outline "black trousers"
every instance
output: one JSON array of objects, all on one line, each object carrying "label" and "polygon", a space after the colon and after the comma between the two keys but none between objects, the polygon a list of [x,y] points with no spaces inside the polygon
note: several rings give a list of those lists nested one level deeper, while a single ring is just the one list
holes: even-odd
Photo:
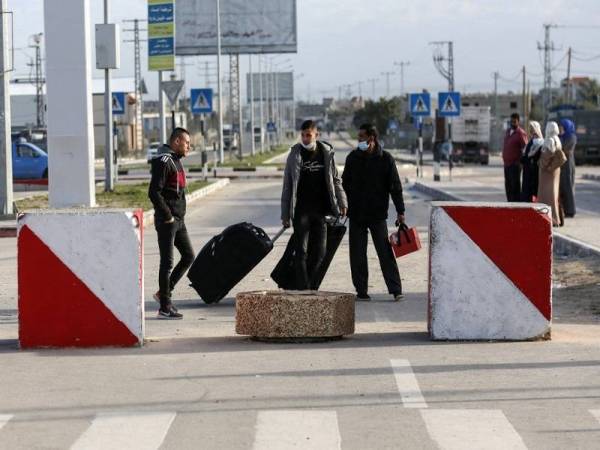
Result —
[{"label": "black trousers", "polygon": [[505,186],[506,196],[508,202],[521,202],[521,167],[520,163],[516,163],[512,165],[504,168]]},{"label": "black trousers", "polygon": [[[176,218],[174,223],[164,223],[155,225],[158,237],[158,243],[160,255],[159,278],[159,293],[161,304],[163,308],[171,304],[171,292],[175,286],[192,264],[195,256],[184,221]],[[173,269],[174,259],[174,246],[180,252],[181,258]]]},{"label": "black trousers", "polygon": [[[316,289],[315,277],[321,266],[326,253],[327,239],[327,226],[324,215],[316,213],[300,213],[294,219],[294,233],[296,241],[295,263],[297,288],[300,290]],[[310,253],[309,250],[309,242],[310,244]]]},{"label": "black trousers", "polygon": [[368,231],[370,231],[373,243],[377,253],[380,265],[389,294],[398,294],[402,293],[402,286],[397,264],[391,245],[389,241],[387,224],[385,220],[378,220],[367,222],[361,222],[350,219],[349,236],[350,261],[352,280],[355,288],[358,294],[368,294],[368,266],[367,253]]}]

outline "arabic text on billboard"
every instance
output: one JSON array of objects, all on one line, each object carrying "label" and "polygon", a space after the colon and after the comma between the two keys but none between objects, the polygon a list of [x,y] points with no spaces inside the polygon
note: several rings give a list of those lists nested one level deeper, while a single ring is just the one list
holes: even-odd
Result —
[{"label": "arabic text on billboard", "polygon": [[[297,53],[296,12],[296,0],[220,0],[222,54],[275,53]],[[176,34],[176,54],[181,55],[203,55],[216,54],[216,0],[177,0],[177,7],[175,12]]]},{"label": "arabic text on billboard", "polygon": [[148,58],[149,70],[153,71],[164,70],[174,70],[175,62],[174,17],[174,5],[173,0],[148,0]]}]

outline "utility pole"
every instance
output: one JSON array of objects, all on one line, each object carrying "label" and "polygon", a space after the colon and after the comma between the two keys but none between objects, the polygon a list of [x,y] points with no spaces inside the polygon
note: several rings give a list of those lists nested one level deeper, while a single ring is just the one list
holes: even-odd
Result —
[{"label": "utility pole", "polygon": [[9,65],[10,52],[8,46],[9,42],[8,19],[8,14],[12,19],[12,13],[7,11],[7,0],[1,0],[0,23],[0,131],[0,217],[10,217],[13,213],[13,186],[12,165],[11,124],[10,95],[9,88],[9,74],[12,69]]},{"label": "utility pole", "polygon": [[542,46],[538,41],[538,49],[544,51],[544,110],[547,115],[548,110],[552,105],[552,75],[551,52],[555,50],[554,43],[550,41],[550,28],[557,28],[557,25],[551,24],[544,24],[545,36],[544,44]]},{"label": "utility pole", "polygon": [[[448,91],[453,92],[455,87],[454,72],[453,42],[454,41],[435,41],[430,43],[430,45],[434,45],[434,53],[433,58],[434,64],[439,73],[448,81]],[[448,56],[444,57],[440,47],[448,45]],[[445,61],[447,61],[447,67],[443,66]]]},{"label": "utility pole", "polygon": [[400,67],[401,85],[401,90],[400,95],[403,96],[405,92],[404,87],[404,69],[405,67],[410,65],[410,61],[403,61],[399,62],[394,62],[394,65]]},{"label": "utility pole", "polygon": [[571,95],[571,69],[572,53],[572,49],[573,48],[569,47],[568,52],[568,64],[567,68],[566,89],[566,102],[569,103]]},{"label": "utility pole", "polygon": [[361,98],[362,98],[362,87],[363,81],[359,81],[357,82],[358,88],[358,97]]},{"label": "utility pole", "polygon": [[134,112],[134,124],[136,132],[135,148],[138,152],[143,150],[143,110],[141,64],[141,42],[146,42],[146,40],[140,38],[140,32],[148,30],[139,28],[139,22],[146,22],[145,19],[137,19],[125,20],[123,22],[133,23],[133,29],[124,29],[123,32],[133,32],[135,37],[131,40],[124,40],[123,42],[134,43],[134,70],[135,96],[136,100]]},{"label": "utility pole", "polygon": [[367,80],[367,81],[371,83],[372,93],[372,99],[375,100],[375,84],[378,80],[379,79],[371,78]]},{"label": "utility pole", "polygon": [[526,128],[525,128],[527,131],[528,127],[528,120],[529,120],[527,108],[527,97],[526,68],[527,67],[523,66],[522,71],[522,106],[523,120]]},{"label": "utility pole", "polygon": [[28,47],[35,49],[35,60],[34,65],[35,75],[34,82],[36,89],[36,126],[39,128],[43,127],[45,123],[44,116],[44,98],[43,89],[44,81],[42,73],[41,43],[41,42],[43,33],[37,33],[32,36],[34,44]]},{"label": "utility pole", "polygon": [[250,54],[248,55],[249,67],[249,86],[250,108],[250,125],[251,133],[250,131],[251,151],[251,156],[255,156],[255,139],[254,134],[255,122],[254,99],[254,82],[252,68],[252,55]]},{"label": "utility pole", "polygon": [[[113,145],[113,132],[112,95],[110,69],[104,69],[105,75],[104,114],[105,126],[105,152],[104,156],[105,162],[105,192],[110,192],[114,191],[115,179],[115,168],[113,156],[115,149]],[[110,8],[110,0],[104,0],[104,24],[109,24]]]},{"label": "utility pole", "polygon": [[240,86],[240,77],[239,54],[230,54],[230,76],[229,80],[230,90],[230,109],[232,133],[235,132],[236,126],[239,134],[238,147],[238,155],[241,160],[242,154],[243,126],[242,121],[241,103],[240,94],[241,91]]},{"label": "utility pole", "polygon": [[494,117],[497,121],[498,117],[498,86],[499,72],[497,71],[493,73],[494,83]]},{"label": "utility pole", "polygon": [[388,72],[383,72],[380,74],[386,77],[386,98],[389,98],[390,94],[390,76],[395,74],[395,72],[391,71],[386,71]]},{"label": "utility pole", "polygon": [[264,151],[264,135],[265,131],[264,108],[264,90],[263,88],[262,55],[259,54],[258,59],[259,81],[260,113],[260,153],[262,154]]}]

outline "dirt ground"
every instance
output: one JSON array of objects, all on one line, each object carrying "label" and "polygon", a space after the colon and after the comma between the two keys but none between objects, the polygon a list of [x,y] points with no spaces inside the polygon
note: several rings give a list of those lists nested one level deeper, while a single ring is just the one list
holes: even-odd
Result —
[{"label": "dirt ground", "polygon": [[553,282],[553,317],[556,322],[571,323],[600,323],[600,258],[593,257],[583,258],[567,258],[555,257],[554,261]]}]

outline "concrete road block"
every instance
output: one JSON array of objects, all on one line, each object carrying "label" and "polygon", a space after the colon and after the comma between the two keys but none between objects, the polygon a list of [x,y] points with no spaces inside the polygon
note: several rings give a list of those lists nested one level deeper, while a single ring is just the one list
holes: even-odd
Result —
[{"label": "concrete road block", "polygon": [[550,337],[552,310],[551,292],[552,286],[552,227],[548,206],[538,204],[443,202],[433,202],[430,223],[429,312],[428,326],[431,338],[438,340],[524,340]]},{"label": "concrete road block", "polygon": [[131,211],[125,210],[81,209],[33,211],[21,214],[18,219],[18,249],[19,339],[21,348],[44,347],[142,346],[144,327],[143,288],[143,214],[141,210]]},{"label": "concrete road block", "polygon": [[253,292],[239,293],[236,297],[236,330],[238,334],[262,338],[333,338],[353,334],[355,321],[354,294],[313,291],[259,291]]}]

